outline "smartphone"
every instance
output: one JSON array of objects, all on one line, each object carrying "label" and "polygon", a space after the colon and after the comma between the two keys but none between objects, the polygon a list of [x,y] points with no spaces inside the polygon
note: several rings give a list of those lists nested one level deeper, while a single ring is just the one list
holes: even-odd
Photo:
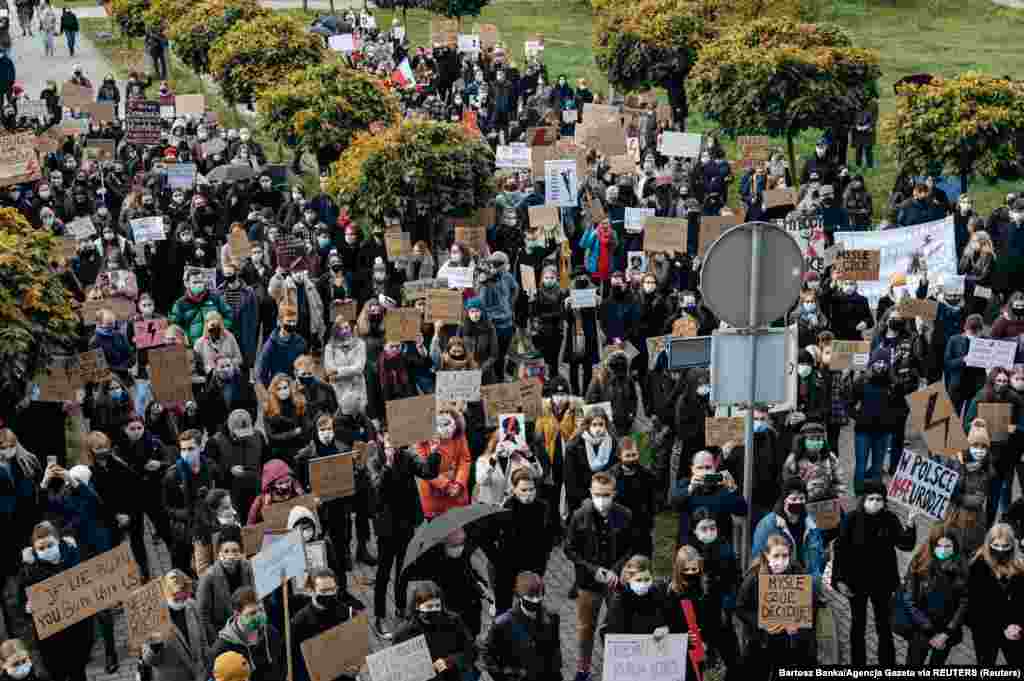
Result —
[{"label": "smartphone", "polygon": [[47,467],[53,466],[57,464],[58,460],[56,456],[47,456]]},{"label": "smartphone", "polygon": [[703,476],[702,481],[704,485],[710,486],[717,485],[721,485],[723,481],[723,475],[720,473],[708,473]]}]

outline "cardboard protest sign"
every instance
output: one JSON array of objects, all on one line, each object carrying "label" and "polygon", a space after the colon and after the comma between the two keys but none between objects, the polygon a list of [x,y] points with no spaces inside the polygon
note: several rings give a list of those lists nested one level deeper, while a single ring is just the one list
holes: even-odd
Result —
[{"label": "cardboard protest sign", "polygon": [[540,379],[533,377],[521,378],[517,385],[519,390],[521,408],[527,420],[535,420],[541,416],[543,405],[543,385]]},{"label": "cardboard protest sign", "polygon": [[940,521],[944,520],[949,508],[950,499],[956,488],[960,475],[957,469],[943,464],[938,460],[921,456],[909,450],[904,450],[888,488],[888,499],[925,512],[931,517]]},{"label": "cardboard protest sign", "polygon": [[357,303],[353,300],[333,300],[332,307],[331,318],[333,322],[339,317],[346,321],[352,322],[357,319]]},{"label": "cardboard protest sign", "polygon": [[234,229],[229,235],[228,242],[230,255],[235,261],[239,262],[251,256],[251,244],[244,230],[240,229]]},{"label": "cardboard protest sign", "polygon": [[67,365],[59,364],[51,366],[37,374],[33,380],[39,391],[36,399],[40,401],[69,402],[75,400],[77,391],[85,386],[80,373],[75,365]]},{"label": "cardboard protest sign", "polygon": [[532,266],[520,264],[519,269],[524,291],[528,293],[535,293],[537,289],[536,276],[535,270]]},{"label": "cardboard protest sign", "polygon": [[570,298],[572,309],[580,309],[593,308],[597,306],[597,288],[578,289],[574,288],[570,290]]},{"label": "cardboard protest sign", "polygon": [[528,208],[529,221],[530,227],[552,227],[560,224],[560,217],[558,208],[554,206],[534,206]]},{"label": "cardboard protest sign", "polygon": [[722,447],[726,442],[743,443],[745,429],[743,417],[705,417],[705,445],[709,447]]},{"label": "cardboard protest sign", "polygon": [[482,371],[478,369],[471,370],[451,371],[436,371],[436,387],[435,394],[438,401],[449,402],[472,402],[481,400],[481,389]]},{"label": "cardboard protest sign", "polygon": [[397,447],[411,445],[418,442],[431,439],[436,435],[436,400],[435,395],[424,395],[400,400],[391,400],[386,403],[386,412],[388,432],[391,442]]},{"label": "cardboard protest sign", "polygon": [[80,107],[81,111],[88,114],[91,119],[97,122],[114,122],[116,115],[115,104],[112,102],[91,102]]},{"label": "cardboard protest sign", "polygon": [[739,224],[738,216],[730,215],[722,215],[720,216],[701,216],[700,222],[699,241],[699,255],[703,256],[711,245],[727,230]]},{"label": "cardboard protest sign", "polygon": [[839,526],[842,508],[839,499],[829,499],[807,503],[807,510],[813,517],[817,526],[823,530],[830,530]]},{"label": "cardboard protest sign", "polygon": [[173,630],[168,608],[160,579],[153,579],[133,592],[124,600],[124,608],[128,632],[128,649],[133,652],[141,651],[141,646],[157,632],[168,636]]},{"label": "cardboard protest sign", "polygon": [[164,318],[158,319],[134,321],[133,326],[133,343],[137,349],[145,349],[157,346],[162,346],[164,343],[164,333],[168,325],[168,320]]},{"label": "cardboard protest sign", "polygon": [[142,583],[138,567],[133,558],[129,544],[125,542],[113,549],[29,587],[28,596],[38,640],[43,640],[98,613],[114,607],[126,599]]},{"label": "cardboard protest sign", "polygon": [[479,35],[482,48],[487,49],[495,46],[498,42],[499,32],[497,26],[493,24],[481,24],[477,26],[476,31]]},{"label": "cardboard protest sign", "polygon": [[387,231],[384,236],[386,252],[389,259],[395,259],[410,254],[412,250],[411,237],[409,233],[397,229]]},{"label": "cardboard protest sign", "polygon": [[461,242],[474,253],[481,254],[486,244],[486,227],[482,226],[478,226],[460,225],[455,228],[455,240]]},{"label": "cardboard protest sign", "polygon": [[103,161],[114,160],[116,142],[113,140],[94,138],[88,138],[86,141],[87,149],[94,150],[98,160]]},{"label": "cardboard protest sign", "polygon": [[311,681],[333,681],[341,677],[353,677],[352,669],[360,669],[370,652],[368,615],[363,613],[314,637],[302,642],[300,646]]},{"label": "cardboard protest sign", "polygon": [[833,279],[844,281],[875,281],[879,280],[880,258],[880,251],[874,250],[851,249],[841,251],[835,255],[833,266]]},{"label": "cardboard protest sign", "polygon": [[870,352],[870,341],[833,341],[831,347],[831,361],[829,367],[832,370],[840,371],[852,368],[857,369],[866,369]]},{"label": "cardboard protest sign", "polygon": [[968,446],[961,419],[955,412],[953,405],[945,390],[944,383],[940,381],[922,390],[915,391],[906,397],[910,412],[911,428],[922,433],[930,451],[948,456],[955,456]]},{"label": "cardboard protest sign", "polygon": [[588,103],[584,103],[583,114],[585,121],[589,124],[603,124],[610,123],[618,126],[621,119],[621,114],[618,106],[602,104]]},{"label": "cardboard protest sign", "polygon": [[184,95],[176,95],[175,103],[177,114],[181,116],[188,115],[192,115],[200,117],[205,113],[205,96],[202,94],[186,94]]},{"label": "cardboard protest sign", "polygon": [[754,136],[737,136],[737,146],[740,152],[741,159],[745,162],[745,167],[749,167],[756,161],[768,161],[770,158],[770,140],[768,136],[760,135]]},{"label": "cardboard protest sign", "polygon": [[35,150],[35,144],[36,138],[34,132],[25,132],[0,136],[0,187],[23,183],[37,180],[41,178],[41,168]]},{"label": "cardboard protest sign", "polygon": [[813,583],[810,575],[780,574],[776,575],[763,572],[759,575],[758,612],[758,626],[762,629],[778,625],[811,628],[813,624]]},{"label": "cardboard protest sign", "polygon": [[390,308],[385,315],[385,339],[387,343],[400,343],[406,341],[414,342],[421,333],[421,312],[415,308]]},{"label": "cardboard protest sign", "polygon": [[898,304],[898,308],[905,317],[920,317],[925,320],[936,320],[938,303],[935,301],[907,296],[902,298]]},{"label": "cardboard protest sign", "polygon": [[1012,404],[1008,403],[992,403],[982,402],[977,404],[977,417],[984,419],[986,422],[988,431],[991,435],[1002,434],[1006,434],[1010,432],[1010,427],[1013,423],[1012,412]]},{"label": "cardboard protest sign", "polygon": [[108,310],[114,314],[116,320],[128,320],[136,314],[135,302],[127,298],[115,297],[87,300],[82,304],[81,311],[83,320],[89,323],[93,323],[97,320],[97,316],[101,310]]},{"label": "cardboard protest sign", "polygon": [[557,155],[555,147],[553,146],[539,146],[529,147],[530,151],[530,164],[531,174],[533,178],[543,178],[545,170],[545,161],[554,159]]},{"label": "cardboard protest sign", "polygon": [[265,533],[269,528],[269,523],[264,522],[254,525],[247,525],[242,528],[243,550],[244,555],[248,558],[258,553],[262,547],[263,539]]},{"label": "cardboard protest sign", "polygon": [[421,635],[406,641],[389,647],[367,656],[366,661],[372,681],[429,681],[435,678],[436,674],[425,636]]},{"label": "cardboard protest sign", "polygon": [[691,133],[667,131],[662,133],[659,152],[665,156],[674,157],[696,158],[700,156],[702,140],[702,135],[695,133]]},{"label": "cardboard protest sign", "polygon": [[264,506],[262,512],[264,523],[268,526],[267,530],[277,530],[286,528],[289,514],[293,508],[301,506],[312,512],[317,514],[318,503],[315,494],[306,494],[285,501],[272,503]]},{"label": "cardboard protest sign", "polygon": [[353,456],[350,452],[341,454],[314,459],[309,462],[309,477],[312,493],[323,501],[331,499],[352,496],[355,492]]},{"label": "cardboard protest sign", "polygon": [[644,228],[644,250],[649,253],[670,253],[677,252],[682,253],[686,252],[686,239],[688,227],[688,220],[678,218],[668,218],[646,217],[643,222]]},{"label": "cardboard protest sign", "polygon": [[460,290],[446,289],[429,289],[426,296],[425,322],[432,323],[440,321],[446,323],[457,324],[461,322],[463,313],[463,298]]},{"label": "cardboard protest sign", "polygon": [[137,218],[129,220],[134,239],[136,243],[145,243],[149,242],[162,241],[166,238],[164,224],[164,219],[161,215],[142,218]]},{"label": "cardboard protest sign", "polygon": [[686,679],[689,665],[688,650],[692,643],[686,634],[671,634],[658,641],[648,634],[606,634],[604,638],[604,651],[602,677],[603,681],[682,681]]},{"label": "cardboard protest sign", "polygon": [[521,393],[518,385],[514,383],[499,383],[481,387],[481,396],[488,425],[495,425],[497,417],[504,413],[514,413],[518,411],[521,401]]},{"label": "cardboard protest sign", "polygon": [[192,368],[187,349],[182,345],[173,345],[161,348],[153,348],[149,353],[151,384],[154,395],[159,402],[189,401],[193,399],[192,384]]},{"label": "cardboard protest sign", "polygon": [[617,124],[605,124],[588,128],[584,142],[588,148],[596,148],[608,158],[625,155],[629,152],[625,137],[625,130],[621,125]]},{"label": "cardboard protest sign", "polygon": [[499,169],[528,169],[532,168],[531,159],[532,148],[524,145],[501,145],[497,147],[495,157],[495,167]]},{"label": "cardboard protest sign", "polygon": [[81,109],[93,103],[94,98],[92,89],[88,87],[66,81],[62,84],[60,96],[62,106],[74,109]]},{"label": "cardboard protest sign", "polygon": [[764,191],[762,196],[765,209],[787,206],[796,206],[798,197],[795,189],[777,189]]},{"label": "cardboard protest sign", "polygon": [[265,542],[259,553],[251,559],[254,581],[254,587],[259,598],[269,595],[282,585],[282,577],[292,578],[302,576],[306,569],[306,559],[301,532],[297,529],[272,542]]},{"label": "cardboard protest sign", "polygon": [[996,368],[1012,369],[1018,344],[1016,340],[1011,341],[971,337],[968,354],[965,359],[966,366],[983,368],[987,371]]},{"label": "cardboard protest sign", "polygon": [[100,350],[91,350],[79,354],[77,358],[78,364],[78,370],[82,378],[85,383],[99,383],[111,380],[112,375],[105,357]]}]

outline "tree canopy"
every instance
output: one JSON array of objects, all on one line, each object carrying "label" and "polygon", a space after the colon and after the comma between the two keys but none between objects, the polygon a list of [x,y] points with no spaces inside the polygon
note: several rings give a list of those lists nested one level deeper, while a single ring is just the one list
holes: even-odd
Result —
[{"label": "tree canopy", "polygon": [[947,79],[939,78],[924,86],[906,85],[900,88],[896,112],[882,121],[883,136],[897,148],[902,169],[911,173],[924,173],[934,164],[940,164],[956,173],[967,175],[975,172],[989,178],[995,178],[1017,161],[1024,142],[1024,83],[972,72]]},{"label": "tree canopy", "polygon": [[464,216],[489,204],[495,195],[493,172],[494,156],[489,146],[467,132],[461,125],[413,119],[385,129],[357,134],[354,141],[333,166],[328,182],[329,190],[338,195],[354,217],[379,223],[388,215],[400,215],[414,202],[434,216]]},{"label": "tree canopy", "polygon": [[112,0],[112,11],[122,33],[129,37],[140,37],[144,35],[146,27],[144,15],[149,5],[148,0]]},{"label": "tree canopy", "polygon": [[488,5],[490,0],[423,0],[423,5],[430,11],[451,18],[456,18],[464,16],[479,16],[484,6]]},{"label": "tree canopy", "polygon": [[167,36],[173,41],[175,54],[196,73],[202,74],[208,72],[210,46],[239,22],[246,21],[259,16],[268,16],[270,11],[260,7],[256,0],[207,0],[191,6],[186,12],[171,22]]}]

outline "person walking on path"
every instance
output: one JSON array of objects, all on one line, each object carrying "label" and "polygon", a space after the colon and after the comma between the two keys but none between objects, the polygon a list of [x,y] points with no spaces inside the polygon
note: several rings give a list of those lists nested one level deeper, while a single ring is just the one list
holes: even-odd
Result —
[{"label": "person walking on path", "polygon": [[54,38],[58,31],[58,22],[56,14],[52,6],[44,0],[40,10],[39,27],[43,42],[45,56],[50,57],[55,56],[54,42]]},{"label": "person walking on path", "polygon": [[65,36],[71,58],[75,56],[76,42],[78,33],[80,29],[78,18],[68,7],[64,7],[60,19],[60,30]]}]

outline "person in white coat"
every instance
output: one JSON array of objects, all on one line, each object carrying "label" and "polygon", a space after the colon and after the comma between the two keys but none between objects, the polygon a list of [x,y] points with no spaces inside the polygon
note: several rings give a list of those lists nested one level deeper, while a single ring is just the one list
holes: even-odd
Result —
[{"label": "person in white coat", "polygon": [[366,353],[365,341],[354,334],[351,323],[338,316],[335,321],[332,331],[324,347],[323,364],[328,380],[334,388],[339,405],[342,401],[347,394],[355,394],[359,401],[359,411],[365,410],[367,402],[367,389],[365,377]]},{"label": "person in white coat", "polygon": [[506,440],[499,443],[496,432],[492,436],[486,453],[477,459],[475,470],[475,477],[477,502],[496,506],[502,504],[512,491],[511,478],[513,473],[520,468],[528,468],[535,478],[541,478],[544,472],[541,464],[525,441]]}]

